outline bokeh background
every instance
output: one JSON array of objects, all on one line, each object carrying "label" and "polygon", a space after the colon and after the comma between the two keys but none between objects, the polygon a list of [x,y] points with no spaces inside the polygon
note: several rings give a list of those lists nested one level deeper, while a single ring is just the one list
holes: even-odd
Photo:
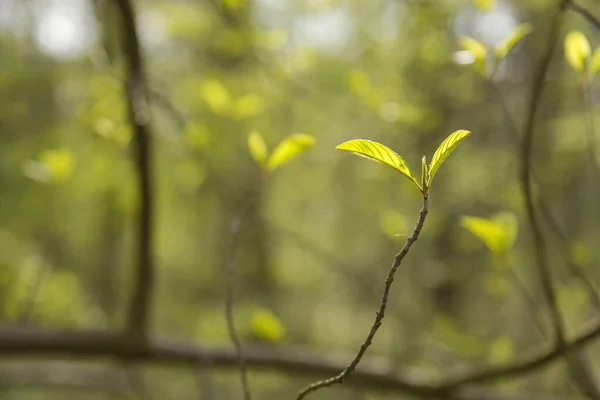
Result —
[{"label": "bokeh background", "polygon": [[[471,367],[509,363],[526,350],[543,343],[536,321],[549,333],[547,312],[540,289],[518,180],[519,142],[514,130],[523,130],[535,68],[547,44],[550,17],[557,7],[554,0],[457,0],[146,0],[134,2],[148,75],[154,144],[157,285],[154,292],[152,330],[158,336],[184,339],[207,346],[231,347],[224,312],[227,261],[231,255],[231,223],[249,199],[256,202],[242,225],[234,256],[236,270],[235,319],[244,346],[301,347],[323,356],[336,354],[349,361],[371,326],[389,266],[416,223],[422,199],[410,182],[392,169],[334,150],[337,144],[357,137],[379,141],[400,153],[414,171],[454,129],[467,129],[473,132],[436,174],[425,230],[397,273],[385,321],[368,354],[404,374],[432,380]],[[4,324],[28,324],[38,327],[121,330],[133,280],[135,223],[139,205],[123,81],[125,60],[119,41],[121,19],[109,0],[0,0],[0,317]],[[540,184],[535,193],[543,199],[563,233],[562,239],[545,223],[554,282],[569,335],[575,335],[596,313],[585,283],[571,272],[574,265],[595,286],[600,279],[595,263],[600,236],[599,187],[589,149],[600,151],[593,125],[598,87],[592,81],[586,98],[578,75],[564,59],[562,40],[570,28],[582,31],[595,49],[600,34],[579,15],[569,12],[549,70],[535,132],[533,160]],[[19,361],[16,357],[0,365],[0,391],[6,399],[87,398],[235,399],[241,396],[236,369],[197,372],[156,366]],[[292,133],[307,133],[315,138],[314,146],[264,180],[248,149],[247,136],[253,129],[261,133],[270,149]],[[502,62],[491,82],[478,74],[458,38],[466,34],[491,47],[501,42],[517,25],[527,22],[534,28]],[[489,217],[510,212],[516,220],[516,241],[506,257],[498,257],[464,226],[462,216]],[[494,386],[494,390],[508,393],[541,392],[579,397],[561,363],[543,372]],[[311,377],[249,370],[254,397],[262,399],[291,398]],[[340,386],[314,394],[314,399],[384,399],[401,395]],[[125,389],[111,380],[115,370],[134,374]],[[593,372],[597,367],[597,346],[587,347]],[[76,382],[81,371],[101,374],[87,382]],[[578,3],[597,13],[598,1]]]}]

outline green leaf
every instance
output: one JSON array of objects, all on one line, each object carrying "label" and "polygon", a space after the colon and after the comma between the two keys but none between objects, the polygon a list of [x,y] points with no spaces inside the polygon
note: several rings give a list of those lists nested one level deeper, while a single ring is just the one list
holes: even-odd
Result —
[{"label": "green leaf", "polygon": [[481,10],[483,11],[487,11],[489,10],[495,5],[496,1],[497,0],[474,0],[475,5]]},{"label": "green leaf", "polygon": [[600,47],[594,51],[594,52],[592,56],[591,67],[593,75],[594,74],[598,73],[600,70]]},{"label": "green leaf", "polygon": [[566,35],[564,45],[565,56],[569,64],[578,72],[584,72],[591,54],[591,48],[589,43],[584,34],[578,31],[571,31]]},{"label": "green leaf", "polygon": [[283,140],[273,151],[268,161],[268,169],[272,171],[284,163],[295,157],[314,145],[314,138],[308,134],[298,133],[299,134],[294,134]]},{"label": "green leaf", "polygon": [[504,212],[495,215],[490,219],[486,219],[478,217],[466,216],[461,218],[461,225],[484,242],[484,243],[495,255],[500,256],[505,255],[512,247],[516,239],[518,226],[517,225],[517,220],[514,214],[508,212]]},{"label": "green leaf", "polygon": [[268,152],[268,148],[259,132],[252,130],[248,136],[248,146],[251,154],[255,161],[261,166],[265,166],[267,162]]},{"label": "green leaf", "polygon": [[348,151],[360,156],[385,164],[397,170],[414,182],[421,191],[423,190],[419,183],[416,180],[413,174],[402,157],[389,148],[377,142],[364,139],[355,139],[342,143],[335,148],[338,150]]},{"label": "green leaf", "polygon": [[252,315],[251,319],[252,331],[255,336],[260,339],[271,342],[280,342],[285,338],[286,332],[285,327],[278,317],[270,311],[266,309],[257,309]]},{"label": "green leaf", "polygon": [[437,171],[441,165],[450,154],[471,132],[466,130],[457,130],[448,136],[441,144],[435,152],[431,161],[429,168],[429,173],[428,186],[430,187],[434,176]]},{"label": "green leaf", "polygon": [[532,32],[532,27],[529,23],[519,24],[516,28],[515,27],[512,31],[503,42],[496,47],[496,56],[500,59],[504,58],[511,50],[514,46],[518,43],[527,35]]},{"label": "green leaf", "polygon": [[486,76],[486,66],[487,50],[484,44],[475,39],[470,37],[464,36],[460,38],[460,45],[466,50],[472,53],[474,57],[474,62],[476,71],[482,75]]}]

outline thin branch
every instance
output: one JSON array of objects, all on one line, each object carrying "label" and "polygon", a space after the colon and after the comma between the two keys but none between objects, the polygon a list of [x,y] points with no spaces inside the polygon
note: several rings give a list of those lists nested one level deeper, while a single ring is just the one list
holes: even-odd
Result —
[{"label": "thin branch", "polygon": [[151,305],[151,298],[154,279],[154,269],[152,252],[153,242],[153,197],[151,163],[152,150],[151,145],[151,135],[148,125],[149,116],[148,97],[144,63],[138,36],[134,10],[129,0],[114,0],[121,15],[122,23],[122,45],[124,54],[127,61],[127,74],[126,91],[128,95],[128,109],[130,122],[134,130],[135,150],[135,157],[140,197],[140,212],[137,230],[137,264],[135,280],[135,288],[128,312],[129,331],[135,340],[147,340],[149,333],[149,324]]},{"label": "thin branch", "polygon": [[[54,357],[71,360],[106,359],[143,363],[148,362],[195,367],[201,366],[215,368],[237,368],[238,358],[235,350],[228,348],[210,348],[183,342],[157,340],[153,344],[135,343],[124,340],[122,336],[101,331],[86,331],[80,332],[47,330],[43,329],[24,329],[4,327],[0,331],[0,358],[25,357]],[[600,337],[600,321],[595,321],[591,326],[578,336],[561,351],[555,348],[542,351],[512,364],[483,371],[479,370],[448,379],[439,384],[412,382],[399,376],[393,366],[387,362],[375,362],[370,358],[362,361],[360,368],[353,372],[353,379],[348,382],[353,385],[369,387],[381,390],[393,390],[423,397],[449,392],[470,385],[496,381],[500,379],[523,376],[548,366],[566,354],[581,349]],[[256,346],[245,348],[245,359],[248,366],[258,369],[279,371],[294,375],[332,375],[345,367],[342,357],[326,356],[319,353],[315,354],[305,349],[286,347]]]},{"label": "thin branch", "polygon": [[348,366],[342,372],[335,376],[324,380],[318,381],[301,390],[297,396],[297,400],[301,400],[309,393],[317,390],[337,383],[341,383],[355,370],[371,343],[384,318],[387,305],[388,296],[396,271],[414,243],[416,242],[423,227],[428,211],[428,194],[423,195],[423,206],[420,212],[418,221],[414,230],[402,249],[396,256],[393,264],[390,269],[385,282],[384,290],[380,307],[373,324],[366,339],[362,344],[357,354]]},{"label": "thin branch", "polygon": [[569,0],[561,0],[559,9],[555,13],[552,21],[547,45],[541,61],[535,73],[535,78],[531,93],[529,106],[524,134],[522,139],[521,166],[520,175],[521,187],[525,203],[528,220],[534,237],[534,242],[536,262],[541,285],[551,316],[557,348],[563,348],[565,344],[564,329],[562,319],[558,307],[550,273],[550,269],[546,251],[546,243],[536,214],[532,189],[531,171],[533,139],[538,110],[540,106],[547,73],[562,26],[563,12]]},{"label": "thin branch", "polygon": [[233,306],[234,300],[235,278],[235,251],[242,221],[242,217],[235,217],[231,225],[231,240],[228,257],[227,268],[227,283],[225,309],[228,330],[230,338],[234,345],[236,352],[238,365],[240,373],[240,378],[245,400],[251,400],[250,386],[248,381],[247,370],[243,348],[235,327]]},{"label": "thin branch", "polygon": [[568,9],[580,15],[584,18],[597,29],[600,30],[600,19],[596,18],[591,12],[575,3],[574,1],[569,1],[567,4]]},{"label": "thin branch", "polygon": [[[571,274],[586,286],[588,294],[593,305],[597,312],[600,312],[600,297],[596,289],[591,281],[581,269],[573,262],[568,245],[568,240],[552,213],[542,193],[537,200],[541,217],[551,230],[558,241],[559,246],[558,249]],[[490,86],[496,96],[505,116],[504,120],[508,122],[509,130],[513,140],[518,142],[521,138],[521,134],[501,92],[491,81]],[[530,164],[532,181],[537,185],[539,191],[542,187],[534,165]]]},{"label": "thin branch", "polygon": [[593,104],[593,97],[591,83],[585,82],[581,87],[586,117],[586,134],[588,155],[592,171],[596,182],[600,182],[600,172],[598,158],[596,152],[596,134],[595,129],[594,116],[592,108]]}]

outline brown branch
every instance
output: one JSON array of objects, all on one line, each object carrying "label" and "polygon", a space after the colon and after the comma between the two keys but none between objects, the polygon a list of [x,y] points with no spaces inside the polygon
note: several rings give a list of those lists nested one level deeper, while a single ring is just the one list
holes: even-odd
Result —
[{"label": "brown branch", "polygon": [[565,356],[577,350],[590,343],[594,340],[600,338],[600,323],[598,323],[571,342],[566,343],[563,348],[555,347],[546,352],[509,365],[474,373],[462,375],[464,377],[452,378],[439,385],[438,389],[442,391],[450,391],[465,386],[479,383],[490,382],[513,377],[520,377],[546,366],[552,363],[557,359]]},{"label": "brown branch", "polygon": [[540,63],[535,73],[535,78],[531,93],[529,106],[524,134],[522,139],[520,176],[522,193],[524,198],[529,225],[533,233],[536,262],[541,285],[548,306],[550,310],[557,348],[563,348],[565,344],[564,330],[562,318],[559,312],[551,277],[549,264],[546,251],[546,243],[536,214],[532,190],[531,170],[533,139],[538,110],[540,106],[547,72],[551,62],[562,25],[563,12],[569,0],[561,0],[559,9],[555,14],[552,21],[547,46]]},{"label": "brown branch", "polygon": [[[522,143],[520,181],[528,219],[534,240],[534,246],[537,270],[544,297],[549,308],[556,343],[555,347],[559,352],[563,352],[566,345],[563,320],[557,303],[556,296],[553,286],[545,239],[540,226],[536,212],[532,190],[532,184],[531,175],[533,138],[537,119],[537,113],[541,104],[542,95],[545,85],[546,75],[549,68],[560,33],[565,12],[571,0],[561,0],[552,20],[546,48],[541,61],[535,73],[535,79],[531,91],[530,101]],[[600,394],[594,384],[589,371],[581,358],[578,354],[566,354],[570,374],[579,389],[586,395],[595,399],[600,399]]]},{"label": "brown branch", "polygon": [[122,45],[127,64],[127,74],[126,91],[128,95],[128,110],[130,122],[134,130],[135,150],[135,157],[140,197],[140,212],[137,230],[137,262],[134,291],[128,312],[129,331],[135,340],[147,340],[148,335],[151,304],[151,297],[154,279],[154,269],[152,253],[153,241],[153,197],[151,163],[151,135],[148,125],[149,116],[147,87],[144,64],[138,36],[134,10],[129,0],[114,0],[122,18]]},{"label": "brown branch", "polygon": [[231,240],[228,257],[227,267],[226,271],[227,275],[227,282],[225,308],[225,312],[228,330],[230,338],[235,347],[240,376],[240,380],[245,400],[252,400],[249,384],[244,352],[241,342],[237,334],[234,317],[234,300],[235,278],[235,254],[236,246],[240,231],[242,221],[242,217],[235,217],[231,225]]},{"label": "brown branch", "polygon": [[[150,362],[193,367],[230,368],[237,368],[238,358],[235,350],[228,348],[210,348],[183,342],[169,341],[156,341],[150,344],[134,343],[123,339],[121,335],[97,331],[88,331],[78,332],[37,329],[22,329],[2,327],[0,331],[0,358],[27,357],[57,357],[63,359],[78,360],[99,359],[138,362]],[[596,321],[593,325],[571,342],[561,351],[555,348],[537,353],[513,364],[484,371],[480,370],[445,380],[439,384],[412,382],[397,375],[392,364],[376,362],[371,358],[361,361],[361,367],[354,371],[349,384],[383,390],[393,390],[424,397],[445,393],[470,385],[496,381],[500,379],[523,376],[547,366],[568,353],[582,348],[600,337],[600,321]],[[286,347],[255,346],[245,348],[245,359],[248,366],[257,369],[277,371],[295,375],[331,375],[346,367],[342,357],[325,356],[302,349]]]},{"label": "brown branch", "polygon": [[387,276],[381,303],[374,322],[365,341],[362,344],[357,354],[347,367],[344,368],[342,372],[330,378],[316,382],[306,387],[299,392],[297,400],[301,400],[309,393],[328,386],[338,383],[342,383],[350,374],[354,372],[357,366],[366,352],[372,341],[384,318],[387,305],[388,295],[392,285],[396,271],[414,243],[418,238],[424,224],[428,211],[428,194],[423,194],[423,206],[420,212],[418,221],[414,230],[402,249],[396,256]]},{"label": "brown branch", "polygon": [[596,17],[588,10],[580,6],[573,1],[569,1],[567,4],[568,9],[580,15],[584,18],[597,29],[600,30],[600,20]]}]

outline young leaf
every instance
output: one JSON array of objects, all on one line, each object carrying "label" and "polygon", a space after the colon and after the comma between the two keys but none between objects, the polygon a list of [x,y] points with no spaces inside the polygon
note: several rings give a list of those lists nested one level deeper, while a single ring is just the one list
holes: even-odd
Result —
[{"label": "young leaf", "polygon": [[267,167],[271,171],[313,146],[314,142],[314,138],[307,134],[298,133],[300,134],[294,134],[285,139],[281,142],[278,145],[273,151],[268,161]]},{"label": "young leaf", "polygon": [[260,166],[264,166],[267,162],[268,152],[267,146],[259,132],[253,130],[248,136],[248,146],[251,154],[254,159]]},{"label": "young leaf", "polygon": [[529,23],[519,24],[516,28],[515,27],[512,31],[503,42],[496,47],[496,55],[499,60],[505,57],[517,43],[518,43],[527,35],[532,32],[532,27]]},{"label": "young leaf", "polygon": [[258,338],[270,342],[280,342],[285,338],[286,332],[286,328],[278,317],[269,310],[261,308],[253,312],[251,319],[252,333]]},{"label": "young leaf", "polygon": [[571,31],[566,35],[564,45],[565,56],[570,65],[578,72],[584,72],[587,66],[588,60],[591,54],[591,47],[586,37],[580,31]]},{"label": "young leaf", "polygon": [[475,39],[470,37],[464,36],[460,38],[460,43],[463,48],[473,54],[475,67],[478,73],[486,75],[486,64],[487,50],[484,44]]},{"label": "young leaf", "polygon": [[505,212],[497,214],[490,219],[486,219],[477,217],[466,216],[461,218],[461,225],[484,242],[487,247],[497,256],[505,255],[511,249],[515,241],[517,233],[517,222],[516,217],[511,213]]},{"label": "young leaf", "polygon": [[418,188],[422,191],[422,188],[415,178],[413,174],[402,157],[389,148],[377,142],[363,139],[355,139],[342,143],[335,148],[338,150],[342,150],[351,152],[357,155],[377,161],[396,169],[416,184]]},{"label": "young leaf", "polygon": [[592,73],[595,74],[599,72],[600,70],[600,47],[594,51],[592,58],[591,65]]},{"label": "young leaf", "polygon": [[471,132],[466,130],[457,130],[448,136],[441,144],[435,152],[432,158],[429,168],[429,172],[428,187],[430,187],[434,176],[437,171],[441,165],[449,155]]},{"label": "young leaf", "polygon": [[475,4],[479,9],[483,11],[487,11],[489,10],[495,5],[496,1],[497,0],[474,0]]}]

